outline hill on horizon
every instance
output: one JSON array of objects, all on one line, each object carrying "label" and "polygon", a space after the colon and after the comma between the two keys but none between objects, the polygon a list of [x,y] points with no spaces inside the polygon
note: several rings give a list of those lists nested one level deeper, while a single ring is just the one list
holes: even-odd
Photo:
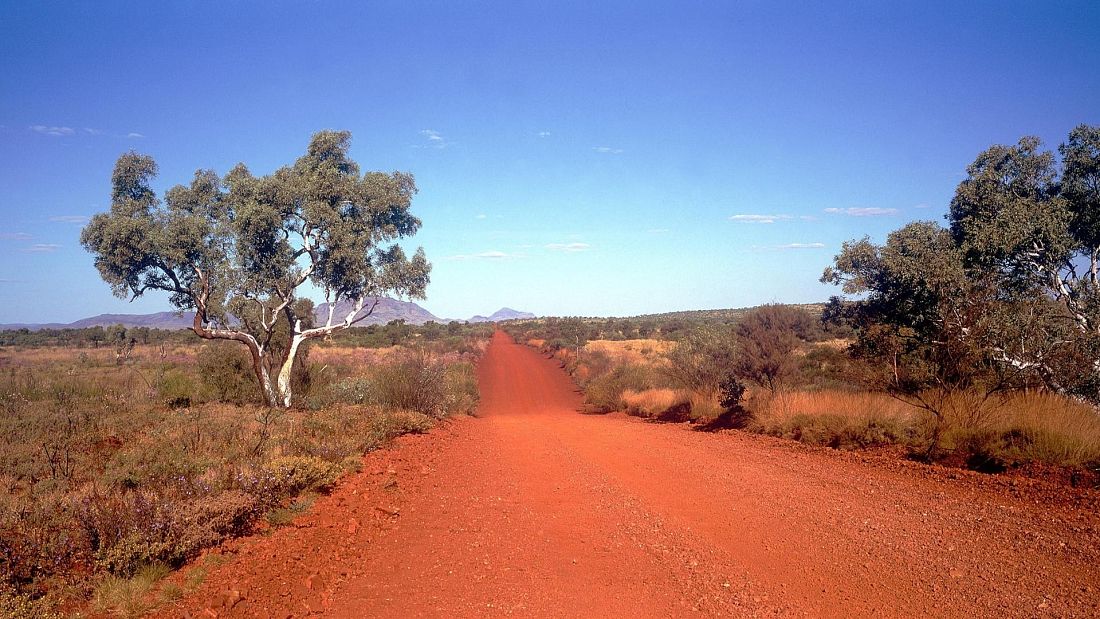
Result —
[{"label": "hill on horizon", "polygon": [[[99,326],[104,327],[120,324],[128,328],[141,327],[167,330],[190,329],[194,319],[194,312],[169,312],[145,314],[124,314],[108,313],[85,318],[69,323],[16,323],[0,324],[0,330],[82,329]],[[381,297],[372,314],[355,326],[383,325],[395,320],[404,320],[407,324],[420,325],[431,322],[444,324],[452,320],[438,317],[414,302]],[[502,308],[488,317],[477,315],[463,322],[475,323],[534,318],[535,314]],[[314,309],[315,321],[319,324],[327,321],[329,304],[323,302]],[[338,318],[353,309],[350,301],[341,301],[334,312]],[[369,303],[361,312],[370,307]]]}]

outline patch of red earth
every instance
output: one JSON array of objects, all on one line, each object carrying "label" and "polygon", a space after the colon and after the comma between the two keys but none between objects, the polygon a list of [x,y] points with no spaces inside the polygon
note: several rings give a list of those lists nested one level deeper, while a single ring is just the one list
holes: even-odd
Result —
[{"label": "patch of red earth", "polygon": [[288,617],[321,614],[335,617],[570,616],[932,616],[1079,617],[1100,616],[1100,495],[1024,479],[993,477],[867,455],[809,448],[795,443],[739,433],[706,434],[681,425],[655,425],[624,417],[582,415],[580,397],[557,364],[497,333],[479,369],[483,401],[477,418],[452,420],[426,435],[402,437],[392,447],[364,457],[364,472],[347,480],[289,527],[227,544],[218,551],[230,559],[210,572],[202,586],[173,607],[159,610],[162,616]]}]

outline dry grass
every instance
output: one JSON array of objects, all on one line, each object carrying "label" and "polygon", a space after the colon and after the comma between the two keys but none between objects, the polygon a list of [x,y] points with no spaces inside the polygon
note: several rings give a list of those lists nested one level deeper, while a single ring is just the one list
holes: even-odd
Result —
[{"label": "dry grass", "polygon": [[883,394],[864,392],[821,391],[780,393],[772,397],[756,392],[748,403],[755,417],[755,429],[764,433],[835,447],[861,447],[883,444],[901,444],[920,449],[928,448],[934,431],[940,431],[937,448],[947,455],[978,456],[1001,463],[995,469],[1031,462],[1072,467],[1091,467],[1100,462],[1100,414],[1090,406],[1051,393],[1018,393],[978,405],[979,398],[959,393],[946,400],[939,426],[936,419],[926,411]]},{"label": "dry grass", "polygon": [[171,569],[162,565],[151,565],[142,569],[132,577],[124,578],[113,576],[106,577],[96,589],[93,599],[93,608],[98,611],[125,617],[139,617],[149,610],[152,604],[149,595],[156,584],[170,573]]},{"label": "dry grass", "polygon": [[663,359],[663,355],[675,347],[675,342],[654,339],[616,340],[596,340],[590,341],[585,345],[584,350],[590,353],[604,353],[617,364],[631,363],[636,364],[653,364],[660,363]]},{"label": "dry grass", "polygon": [[685,395],[677,390],[665,388],[640,390],[627,389],[621,394],[621,399],[628,413],[639,416],[648,417],[655,417],[686,400]]},{"label": "dry grass", "polygon": [[395,346],[380,348],[346,347],[338,346],[315,346],[310,349],[309,358],[311,362],[323,365],[348,366],[353,367],[374,365],[385,362],[406,349],[400,346]]},{"label": "dry grass", "polygon": [[836,391],[830,390],[810,392],[781,392],[772,397],[764,390],[752,390],[747,398],[759,422],[777,425],[788,424],[794,417],[832,415],[853,421],[861,421],[870,416],[891,418],[906,424],[915,423],[921,412],[914,407],[882,393]]},{"label": "dry grass", "polygon": [[[310,358],[312,380],[295,409],[283,410],[218,402],[206,390],[207,379],[197,360],[203,343],[166,350],[141,346],[125,365],[116,364],[114,350],[85,348],[0,349],[0,549],[0,618],[9,606],[44,611],[91,592],[97,582],[96,603],[105,613],[139,614],[149,600],[146,565],[155,563],[176,566],[223,539],[246,533],[267,512],[276,521],[292,516],[277,511],[299,506],[289,502],[300,492],[327,488],[341,472],[356,469],[363,453],[402,433],[425,431],[437,416],[470,412],[477,403],[475,354],[448,350],[411,363],[389,350],[368,359],[360,348],[312,347]],[[395,403],[393,387],[411,383],[414,394],[430,392],[431,416],[408,410],[422,401]],[[2,588],[18,583],[20,590]]]}]

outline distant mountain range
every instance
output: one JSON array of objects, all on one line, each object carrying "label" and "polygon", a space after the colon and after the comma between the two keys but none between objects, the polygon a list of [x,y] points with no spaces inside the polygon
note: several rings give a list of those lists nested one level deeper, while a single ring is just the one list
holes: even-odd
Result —
[{"label": "distant mountain range", "polygon": [[[24,323],[0,324],[0,330],[14,330],[26,328],[30,330],[51,329],[77,329],[121,324],[127,328],[136,327],[171,330],[190,328],[193,323],[194,313],[159,312],[150,314],[103,314],[68,323],[54,323],[38,324]],[[441,319],[415,303],[382,297],[370,317],[358,322],[357,327],[375,324],[386,324],[394,320],[403,320],[409,324],[421,325],[427,322],[448,323],[451,319]],[[518,311],[508,308],[502,308],[488,317],[477,315],[466,321],[472,323],[495,322],[513,319],[535,318],[534,314]],[[318,305],[315,311],[315,321],[322,325],[328,318],[328,303]],[[335,314],[338,320],[352,310],[351,302],[342,301],[336,307]],[[370,308],[369,303],[361,312]]]},{"label": "distant mountain range", "polygon": [[510,308],[503,308],[487,317],[476,315],[470,318],[468,322],[473,323],[496,322],[518,319],[531,319],[536,317],[535,314],[514,310]]}]

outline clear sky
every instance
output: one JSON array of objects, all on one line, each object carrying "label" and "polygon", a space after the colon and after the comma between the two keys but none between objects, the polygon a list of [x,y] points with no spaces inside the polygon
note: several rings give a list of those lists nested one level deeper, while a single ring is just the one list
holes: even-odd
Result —
[{"label": "clear sky", "polygon": [[178,2],[29,2],[1,0],[0,19],[0,322],[68,321],[103,312],[148,312],[170,309],[164,295],[129,303],[113,298],[77,240],[85,218],[108,207],[110,170],[119,154],[131,149],[150,154],[160,165],[159,189],[187,182],[198,167],[224,172],[240,160],[260,174],[294,162],[314,131],[327,128],[353,131],[352,156],[366,169],[412,171],[420,190],[413,207],[425,226],[407,246],[423,245],[434,267],[425,307],[442,317],[461,318],[507,306],[546,315],[615,315],[823,300],[834,292],[816,281],[844,240],[869,235],[876,240],[912,219],[940,219],[967,165],[984,148],[1032,134],[1054,149],[1077,123],[1100,124],[1100,2],[1084,2],[538,2]]}]

